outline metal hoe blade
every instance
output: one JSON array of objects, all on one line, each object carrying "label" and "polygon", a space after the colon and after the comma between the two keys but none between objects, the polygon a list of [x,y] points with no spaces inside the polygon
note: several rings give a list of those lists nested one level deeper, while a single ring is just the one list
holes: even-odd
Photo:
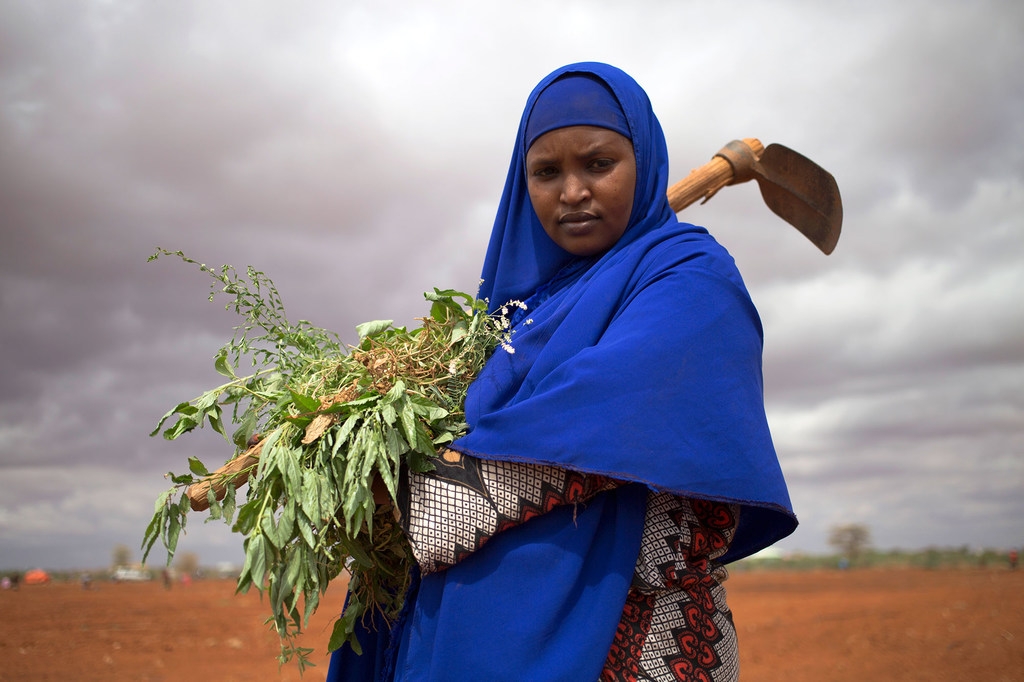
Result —
[{"label": "metal hoe blade", "polygon": [[754,179],[758,181],[763,199],[771,210],[806,236],[827,255],[833,251],[840,235],[843,214],[842,203],[837,184],[832,175],[810,160],[785,146],[773,144],[765,149],[757,138],[748,138],[729,142],[707,163],[691,172],[687,177],[667,189],[670,208],[677,213],[698,200],[709,201],[723,186],[739,184]]},{"label": "metal hoe blade", "polygon": [[827,255],[834,250],[840,236],[843,213],[841,198],[837,184],[832,175],[804,156],[782,145],[772,143],[765,150],[759,161],[753,165],[753,175],[758,182],[763,199],[768,207],[777,215],[795,227]]}]

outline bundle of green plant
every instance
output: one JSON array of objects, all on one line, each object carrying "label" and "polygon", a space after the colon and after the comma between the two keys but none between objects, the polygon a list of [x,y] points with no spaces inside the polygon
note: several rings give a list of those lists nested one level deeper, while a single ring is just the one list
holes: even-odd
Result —
[{"label": "bundle of green plant", "polygon": [[[215,357],[214,367],[228,381],[166,412],[151,436],[176,417],[162,435],[170,441],[207,423],[235,446],[235,459],[214,474],[195,456],[188,459],[189,474],[168,474],[175,485],[160,496],[143,541],[144,560],[158,538],[166,548],[170,565],[190,505],[189,488],[206,492],[197,509],[208,506],[209,520],[221,519],[244,538],[245,561],[236,588],[242,594],[254,586],[268,592],[272,614],[267,620],[281,637],[281,663],[294,659],[303,670],[313,649],[297,647],[294,638],[306,626],[329,582],[343,570],[350,571],[348,607],[335,623],[329,646],[332,651],[347,641],[360,652],[353,630],[357,620],[377,611],[389,623],[401,610],[413,560],[410,548],[388,507],[375,505],[372,487],[376,477],[394,501],[401,469],[420,472],[432,469],[437,450],[466,433],[463,403],[467,388],[497,345],[507,346],[507,320],[486,314],[486,304],[463,292],[436,289],[424,295],[432,306],[421,327],[410,331],[385,319],[358,325],[359,344],[346,348],[336,334],[305,322],[289,323],[274,282],[250,266],[242,276],[231,266],[212,269],[179,253],[158,249],[150,261],[163,255],[176,256],[213,277],[209,300],[222,293],[230,298],[226,306],[244,319]],[[251,374],[235,371],[246,362],[255,369]],[[235,486],[249,483],[241,502]]]}]

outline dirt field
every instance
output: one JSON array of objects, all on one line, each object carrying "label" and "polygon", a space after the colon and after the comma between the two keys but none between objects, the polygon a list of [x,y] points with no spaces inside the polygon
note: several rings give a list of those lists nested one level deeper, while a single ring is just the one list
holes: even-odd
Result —
[{"label": "dirt field", "polygon": [[[727,583],[740,637],[742,681],[831,682],[873,680],[1024,682],[1024,571],[978,570],[953,571],[737,572]],[[299,680],[294,668],[277,669],[275,637],[262,625],[267,611],[256,594],[234,597],[232,582],[200,581],[167,590],[156,580],[150,583],[95,583],[88,592],[75,584],[23,586],[17,591],[0,591],[0,680]],[[323,607],[313,622],[304,644],[324,652],[333,615]],[[307,672],[302,679],[313,682],[326,679],[326,656],[321,666]],[[337,584],[324,603],[341,605],[345,585]]]}]

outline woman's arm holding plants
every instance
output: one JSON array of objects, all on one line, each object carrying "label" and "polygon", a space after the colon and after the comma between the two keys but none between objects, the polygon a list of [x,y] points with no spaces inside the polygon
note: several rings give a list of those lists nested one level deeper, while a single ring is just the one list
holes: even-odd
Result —
[{"label": "woman's arm holding plants", "polygon": [[425,574],[448,568],[480,548],[495,534],[525,522],[556,507],[568,504],[583,504],[600,491],[614,488],[619,482],[601,475],[590,475],[546,465],[481,459],[446,449],[436,461],[434,471],[408,474],[399,490],[398,503],[399,522],[410,542],[414,556]]}]

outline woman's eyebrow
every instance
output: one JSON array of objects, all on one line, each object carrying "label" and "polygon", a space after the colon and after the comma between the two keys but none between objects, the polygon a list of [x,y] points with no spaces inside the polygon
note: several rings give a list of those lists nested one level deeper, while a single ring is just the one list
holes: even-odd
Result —
[{"label": "woman's eyebrow", "polygon": [[550,165],[556,163],[551,157],[545,156],[535,156],[533,157],[527,156],[526,161],[526,165],[529,167],[541,165]]},{"label": "woman's eyebrow", "polygon": [[613,155],[617,153],[612,144],[601,142],[600,143],[596,143],[586,148],[578,155],[582,158],[588,158],[600,155]]},{"label": "woman's eyebrow", "polygon": [[[573,156],[576,158],[587,159],[602,155],[617,155],[619,152],[610,144],[606,142],[596,142],[583,148]],[[527,166],[546,165],[556,164],[557,160],[551,156],[535,156],[531,158],[528,154],[526,161]]]}]

